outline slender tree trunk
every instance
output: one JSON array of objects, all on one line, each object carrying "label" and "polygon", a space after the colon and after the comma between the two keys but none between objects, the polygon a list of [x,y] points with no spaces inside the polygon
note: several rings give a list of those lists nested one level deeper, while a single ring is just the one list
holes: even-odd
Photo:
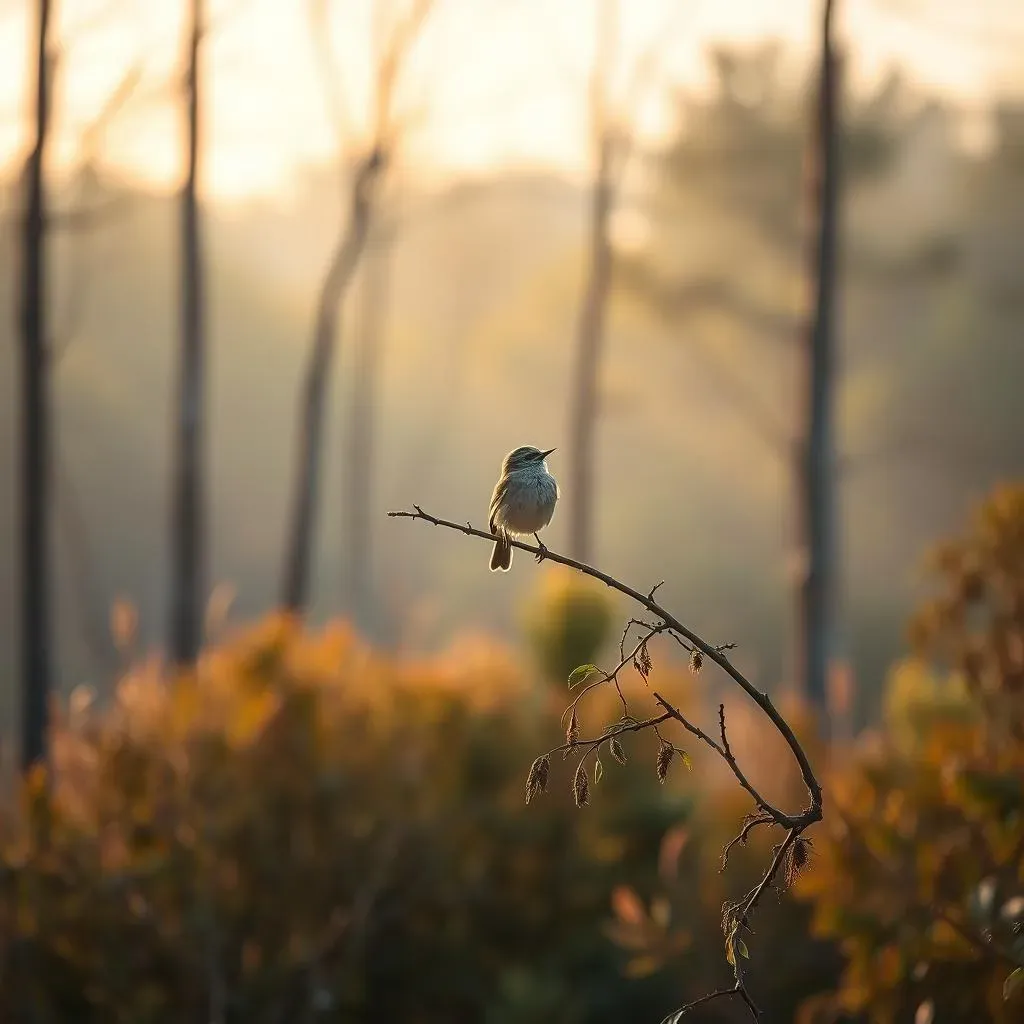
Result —
[{"label": "slender tree trunk", "polygon": [[203,0],[191,0],[186,77],[187,145],[187,171],[181,198],[182,238],[181,289],[181,345],[174,480],[172,534],[170,654],[176,664],[189,664],[196,659],[201,641],[205,568],[203,468],[203,431],[205,355],[202,246],[197,195],[199,167],[200,101],[199,50],[203,28]]},{"label": "slender tree trunk", "polygon": [[391,239],[382,231],[371,245],[365,262],[357,343],[354,355],[349,452],[347,461],[348,477],[348,590],[353,614],[361,601],[367,613],[372,613],[371,568],[373,541],[372,502],[376,461],[376,418],[390,289]]},{"label": "slender tree trunk", "polygon": [[21,577],[22,764],[26,769],[46,758],[49,696],[52,687],[49,512],[50,456],[50,423],[47,339],[44,164],[48,137],[50,102],[49,90],[51,70],[48,37],[51,6],[49,0],[40,0],[36,6],[37,30],[35,53],[35,141],[25,168],[24,185],[26,193],[22,232],[22,266],[20,328],[22,354],[20,543]]},{"label": "slender tree trunk", "polygon": [[820,79],[808,178],[809,194],[815,210],[815,241],[811,248],[810,272],[815,283],[813,318],[806,333],[804,406],[797,476],[799,559],[797,681],[801,692],[818,713],[822,732],[827,732],[827,681],[833,642],[835,572],[834,499],[835,477],[833,410],[835,363],[834,319],[838,216],[838,68],[832,40],[834,0],[824,0],[822,28]]},{"label": "slender tree trunk", "polygon": [[576,357],[571,403],[569,484],[566,493],[569,509],[569,555],[586,563],[593,555],[594,439],[599,401],[600,364],[605,332],[606,311],[612,272],[612,252],[608,233],[612,194],[611,173],[611,139],[606,133],[600,140],[596,173],[591,192],[589,261],[585,289],[578,321]]},{"label": "slender tree trunk", "polygon": [[307,368],[300,411],[297,467],[280,602],[287,611],[303,613],[309,599],[310,567],[315,528],[315,517],[320,485],[325,412],[330,369],[336,345],[340,308],[364,248],[370,222],[372,188],[383,165],[383,155],[375,150],[358,168],[354,180],[348,225],[335,250],[320,291],[312,347]]}]

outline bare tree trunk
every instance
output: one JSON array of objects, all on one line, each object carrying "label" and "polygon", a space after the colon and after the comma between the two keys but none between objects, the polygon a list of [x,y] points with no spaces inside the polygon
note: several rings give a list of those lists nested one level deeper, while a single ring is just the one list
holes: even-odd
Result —
[{"label": "bare tree trunk", "polygon": [[569,507],[569,555],[577,560],[587,562],[592,556],[593,534],[594,438],[598,409],[601,354],[604,340],[607,302],[611,284],[612,252],[608,235],[612,198],[611,166],[612,144],[610,136],[606,134],[600,138],[596,173],[591,192],[589,262],[585,288],[578,324],[576,358],[571,400],[569,485],[565,492]]},{"label": "bare tree trunk", "polygon": [[288,536],[281,599],[284,609],[297,613],[304,611],[309,598],[309,570],[314,536],[316,507],[320,488],[325,408],[330,369],[336,341],[340,308],[361,256],[370,225],[372,187],[383,166],[383,155],[376,150],[358,166],[354,180],[348,225],[335,250],[320,292],[312,347],[306,373],[300,416],[298,458],[291,523]]},{"label": "bare tree trunk", "polygon": [[181,294],[181,357],[179,382],[173,502],[171,620],[170,653],[176,664],[189,664],[195,660],[201,641],[205,568],[203,466],[204,365],[205,361],[203,272],[198,203],[200,84],[198,63],[203,24],[203,0],[191,0],[186,82],[187,124],[187,172],[181,198],[182,234]]},{"label": "bare tree trunk", "polygon": [[353,614],[359,601],[369,613],[374,608],[370,573],[373,542],[372,519],[372,501],[376,460],[375,429],[381,365],[390,292],[391,248],[392,239],[382,230],[371,245],[365,264],[357,342],[354,355],[351,416],[348,460],[348,590]]},{"label": "bare tree trunk", "polygon": [[797,475],[799,604],[796,679],[801,692],[817,712],[822,732],[827,732],[828,674],[833,643],[835,570],[834,504],[835,466],[833,428],[833,401],[835,365],[834,317],[838,215],[838,67],[832,39],[834,0],[824,0],[820,81],[808,179],[809,191],[816,212],[815,227],[816,238],[811,250],[810,270],[815,280],[815,302],[813,318],[805,339],[805,399]]},{"label": "bare tree trunk", "polygon": [[22,765],[26,769],[46,758],[49,696],[52,684],[49,516],[50,452],[50,405],[47,343],[44,163],[49,129],[51,63],[48,42],[51,7],[49,0],[40,0],[36,6],[37,22],[35,84],[35,141],[25,168],[24,183],[26,194],[23,223],[20,328],[22,348],[21,498],[20,519],[22,633]]}]

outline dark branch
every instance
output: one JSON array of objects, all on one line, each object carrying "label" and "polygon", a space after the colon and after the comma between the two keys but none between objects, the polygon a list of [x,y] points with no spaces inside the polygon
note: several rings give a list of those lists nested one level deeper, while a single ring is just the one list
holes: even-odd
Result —
[{"label": "dark branch", "polygon": [[[728,844],[723,855],[723,869],[731,848],[746,841],[753,829],[761,825],[776,825],[786,830],[786,838],[776,847],[771,864],[756,886],[736,903],[726,905],[723,927],[735,981],[734,987],[713,992],[670,1014],[661,1024],[674,1024],[694,1009],[719,998],[738,997],[756,1021],[759,1011],[745,988],[741,957],[737,954],[738,932],[749,927],[749,919],[767,887],[771,884],[804,830],[822,819],[822,791],[803,748],[790,727],[766,693],[757,690],[730,662],[725,652],[735,645],[710,645],[680,622],[654,599],[661,582],[645,594],[591,566],[540,545],[536,546],[511,538],[511,546],[580,571],[635,601],[654,617],[652,622],[632,617],[626,624],[619,642],[620,660],[616,667],[583,687],[562,716],[571,715],[565,742],[538,758],[533,767],[543,765],[543,777],[539,783],[532,768],[528,782],[528,797],[546,785],[548,759],[556,752],[580,753],[576,779],[580,779],[584,760],[597,752],[599,747],[624,733],[653,730],[662,745],[658,761],[658,778],[663,780],[673,753],[679,749],[664,738],[658,727],[671,720],[677,722],[724,760],[741,786],[753,799],[758,810],[747,817],[739,835]],[[646,644],[657,635],[669,634],[688,652],[697,652],[717,664],[758,706],[788,744],[808,792],[809,805],[799,814],[788,814],[769,803],[752,784],[738,765],[727,735],[724,704],[719,707],[720,742],[693,723],[656,691],[651,694],[664,713],[641,721],[631,718],[617,676],[631,661],[645,682],[652,666]],[[614,682],[625,712],[621,721],[595,738],[580,740],[576,708],[587,692],[608,682]],[[432,516],[415,504],[412,511],[390,511],[388,517],[417,519],[490,542],[492,533]],[[630,653],[626,653],[627,637],[635,626],[640,634]],[[586,803],[586,785],[577,794],[577,804]]]},{"label": "dark branch", "polygon": [[[767,693],[757,690],[731,662],[724,651],[706,642],[650,597],[598,569],[547,548],[544,554],[545,559],[573,568],[601,582],[635,601],[664,622],[667,627],[678,634],[729,675],[760,708],[787,743],[796,761],[809,796],[809,806],[799,815],[785,815],[777,811],[777,822],[787,828],[805,828],[822,819],[822,792],[807,756],[788,723],[776,708]],[[414,511],[391,511],[386,514],[394,518],[419,519],[434,525],[493,542],[492,533],[435,517],[414,505]],[[540,547],[512,539],[510,543],[516,548],[535,555],[542,553]],[[726,751],[704,734],[695,732],[724,755]],[[748,783],[745,787],[760,803],[764,803]]]},{"label": "dark branch", "polygon": [[694,1010],[706,1004],[718,999],[734,997],[739,997],[751,1013],[753,1019],[757,1020],[758,1011],[743,987],[734,987],[726,989],[719,989],[705,995],[687,1004],[664,1018],[661,1024],[676,1024]]},{"label": "dark branch", "polygon": [[579,739],[559,745],[547,751],[546,756],[565,751],[580,750],[585,756],[595,747],[625,733],[641,731],[652,728],[670,719],[670,715],[668,713],[641,721],[622,724],[593,739]]},{"label": "dark branch", "polygon": [[768,813],[748,815],[739,834],[730,841],[723,850],[721,865],[721,872],[727,868],[729,855],[731,851],[737,844],[746,845],[750,835],[754,829],[760,826],[773,824],[773,820]]},{"label": "dark branch", "polygon": [[746,927],[749,922],[749,916],[755,908],[767,886],[772,883],[790,848],[797,840],[801,830],[795,827],[787,835],[785,839],[778,847],[772,862],[768,870],[757,885],[741,904],[738,920],[742,926]]},{"label": "dark branch", "polygon": [[769,803],[749,781],[739,766],[725,738],[724,725],[724,705],[720,705],[720,718],[722,725],[723,744],[719,744],[700,728],[690,722],[660,694],[656,692],[652,695],[666,713],[713,750],[725,761],[743,789],[747,791],[760,809],[770,816],[773,822],[785,828],[797,827],[803,823],[803,815],[792,816],[786,814]]}]

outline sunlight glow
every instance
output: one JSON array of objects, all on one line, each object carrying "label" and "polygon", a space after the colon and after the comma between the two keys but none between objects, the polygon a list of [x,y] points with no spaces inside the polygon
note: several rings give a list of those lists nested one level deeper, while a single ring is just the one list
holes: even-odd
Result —
[{"label": "sunlight glow", "polygon": [[[406,68],[399,99],[413,127],[403,145],[403,160],[412,172],[428,178],[505,166],[551,166],[577,176],[587,167],[586,83],[593,45],[593,0],[439,0]],[[212,25],[204,51],[204,85],[209,99],[202,133],[208,146],[203,175],[205,191],[225,200],[288,194],[299,166],[331,160],[337,149],[311,41],[308,2],[218,0],[210,5]],[[133,62],[142,63],[142,83],[111,123],[100,145],[104,166],[158,188],[175,188],[180,176],[181,113],[174,88],[182,46],[182,3],[148,0],[67,0],[58,6],[58,35],[63,50],[57,84],[55,171],[68,171],[79,158],[80,138]],[[1024,41],[1024,20],[1007,0],[982,0],[965,14],[960,5],[902,0],[859,0],[843,5],[843,35],[849,46],[854,83],[870,82],[899,61],[915,79],[964,103],[979,103],[994,89],[1020,88],[1024,77],[1010,40]],[[699,90],[706,80],[704,53],[710,43],[778,38],[804,59],[810,51],[818,5],[814,0],[749,0],[735,5],[694,0],[683,10],[670,0],[632,0],[622,5],[620,61],[612,78],[612,93],[621,97],[635,59],[662,36],[657,62],[664,71],[646,93],[638,118],[642,135],[657,137],[671,125],[670,83]],[[31,3],[15,0],[0,8],[0,165],[24,153],[27,64]],[[369,87],[369,0],[330,3],[332,40],[346,75],[341,85],[351,138],[365,133]]]}]

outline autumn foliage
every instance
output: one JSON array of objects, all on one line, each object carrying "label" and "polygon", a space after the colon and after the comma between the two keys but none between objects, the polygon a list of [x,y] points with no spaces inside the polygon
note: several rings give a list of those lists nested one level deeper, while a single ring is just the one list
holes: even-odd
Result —
[{"label": "autumn foliage", "polygon": [[52,787],[34,776],[5,824],[0,881],[0,939],[3,943],[0,1020],[115,1022],[385,1020],[425,1022],[615,1020],[628,1003],[662,1014],[675,996],[671,978],[632,982],[621,973],[628,956],[602,934],[610,894],[625,864],[655,867],[658,843],[671,821],[685,817],[685,802],[660,791],[652,770],[621,768],[604,809],[581,823],[565,779],[540,806],[525,807],[524,777],[531,757],[553,728],[545,704],[515,660],[491,642],[466,640],[435,660],[384,658],[369,649],[343,625],[308,634],[286,618],[274,618],[206,652],[193,672],[169,680],[155,662],[128,672],[106,709],[77,692],[55,728]]},{"label": "autumn foliage", "polygon": [[815,905],[815,931],[840,942],[847,962],[834,1006],[878,1024],[909,1020],[933,1024],[990,1021],[1006,1024],[1024,1019],[1024,694],[1024,486],[1000,489],[978,511],[968,534],[939,548],[931,562],[937,591],[912,622],[911,638],[917,653],[891,675],[882,729],[864,739],[852,765],[840,765],[831,778],[829,807],[814,867],[801,882],[801,894]]},{"label": "autumn foliage", "polygon": [[[209,647],[193,671],[172,678],[158,662],[141,662],[125,673],[108,702],[77,690],[56,718],[51,776],[29,778],[3,816],[0,838],[0,1020],[18,1022],[260,1022],[390,1020],[425,1024],[652,1021],[731,978],[722,950],[722,905],[759,876],[775,838],[758,831],[721,858],[751,802],[716,758],[696,745],[690,770],[676,757],[659,784],[657,737],[629,734],[588,779],[587,807],[578,810],[573,761],[551,756],[541,786],[530,764],[563,740],[568,687],[555,671],[616,641],[598,593],[554,571],[543,577],[524,620],[532,658],[521,660],[489,638],[465,638],[434,658],[384,656],[340,623],[314,633],[275,616]],[[798,704],[779,702],[816,766],[827,767],[824,821],[783,885],[762,903],[746,967],[766,1019],[807,1024],[967,1024],[1021,1020],[1024,879],[1024,488],[1006,488],[982,506],[969,533],[935,553],[933,595],[911,625],[913,656],[892,671],[880,725],[851,746],[822,750]],[[670,640],[655,638],[652,670],[622,674],[626,696],[657,686],[703,723],[726,701],[733,747],[746,772],[780,800],[792,799],[800,784],[748,701],[723,694],[707,669],[696,675]],[[584,706],[579,726],[587,736],[620,714],[618,694],[609,685]],[[134,631],[130,609],[117,608],[114,627],[123,640]],[[729,1005],[718,1018],[743,1020],[743,1007]]]}]

